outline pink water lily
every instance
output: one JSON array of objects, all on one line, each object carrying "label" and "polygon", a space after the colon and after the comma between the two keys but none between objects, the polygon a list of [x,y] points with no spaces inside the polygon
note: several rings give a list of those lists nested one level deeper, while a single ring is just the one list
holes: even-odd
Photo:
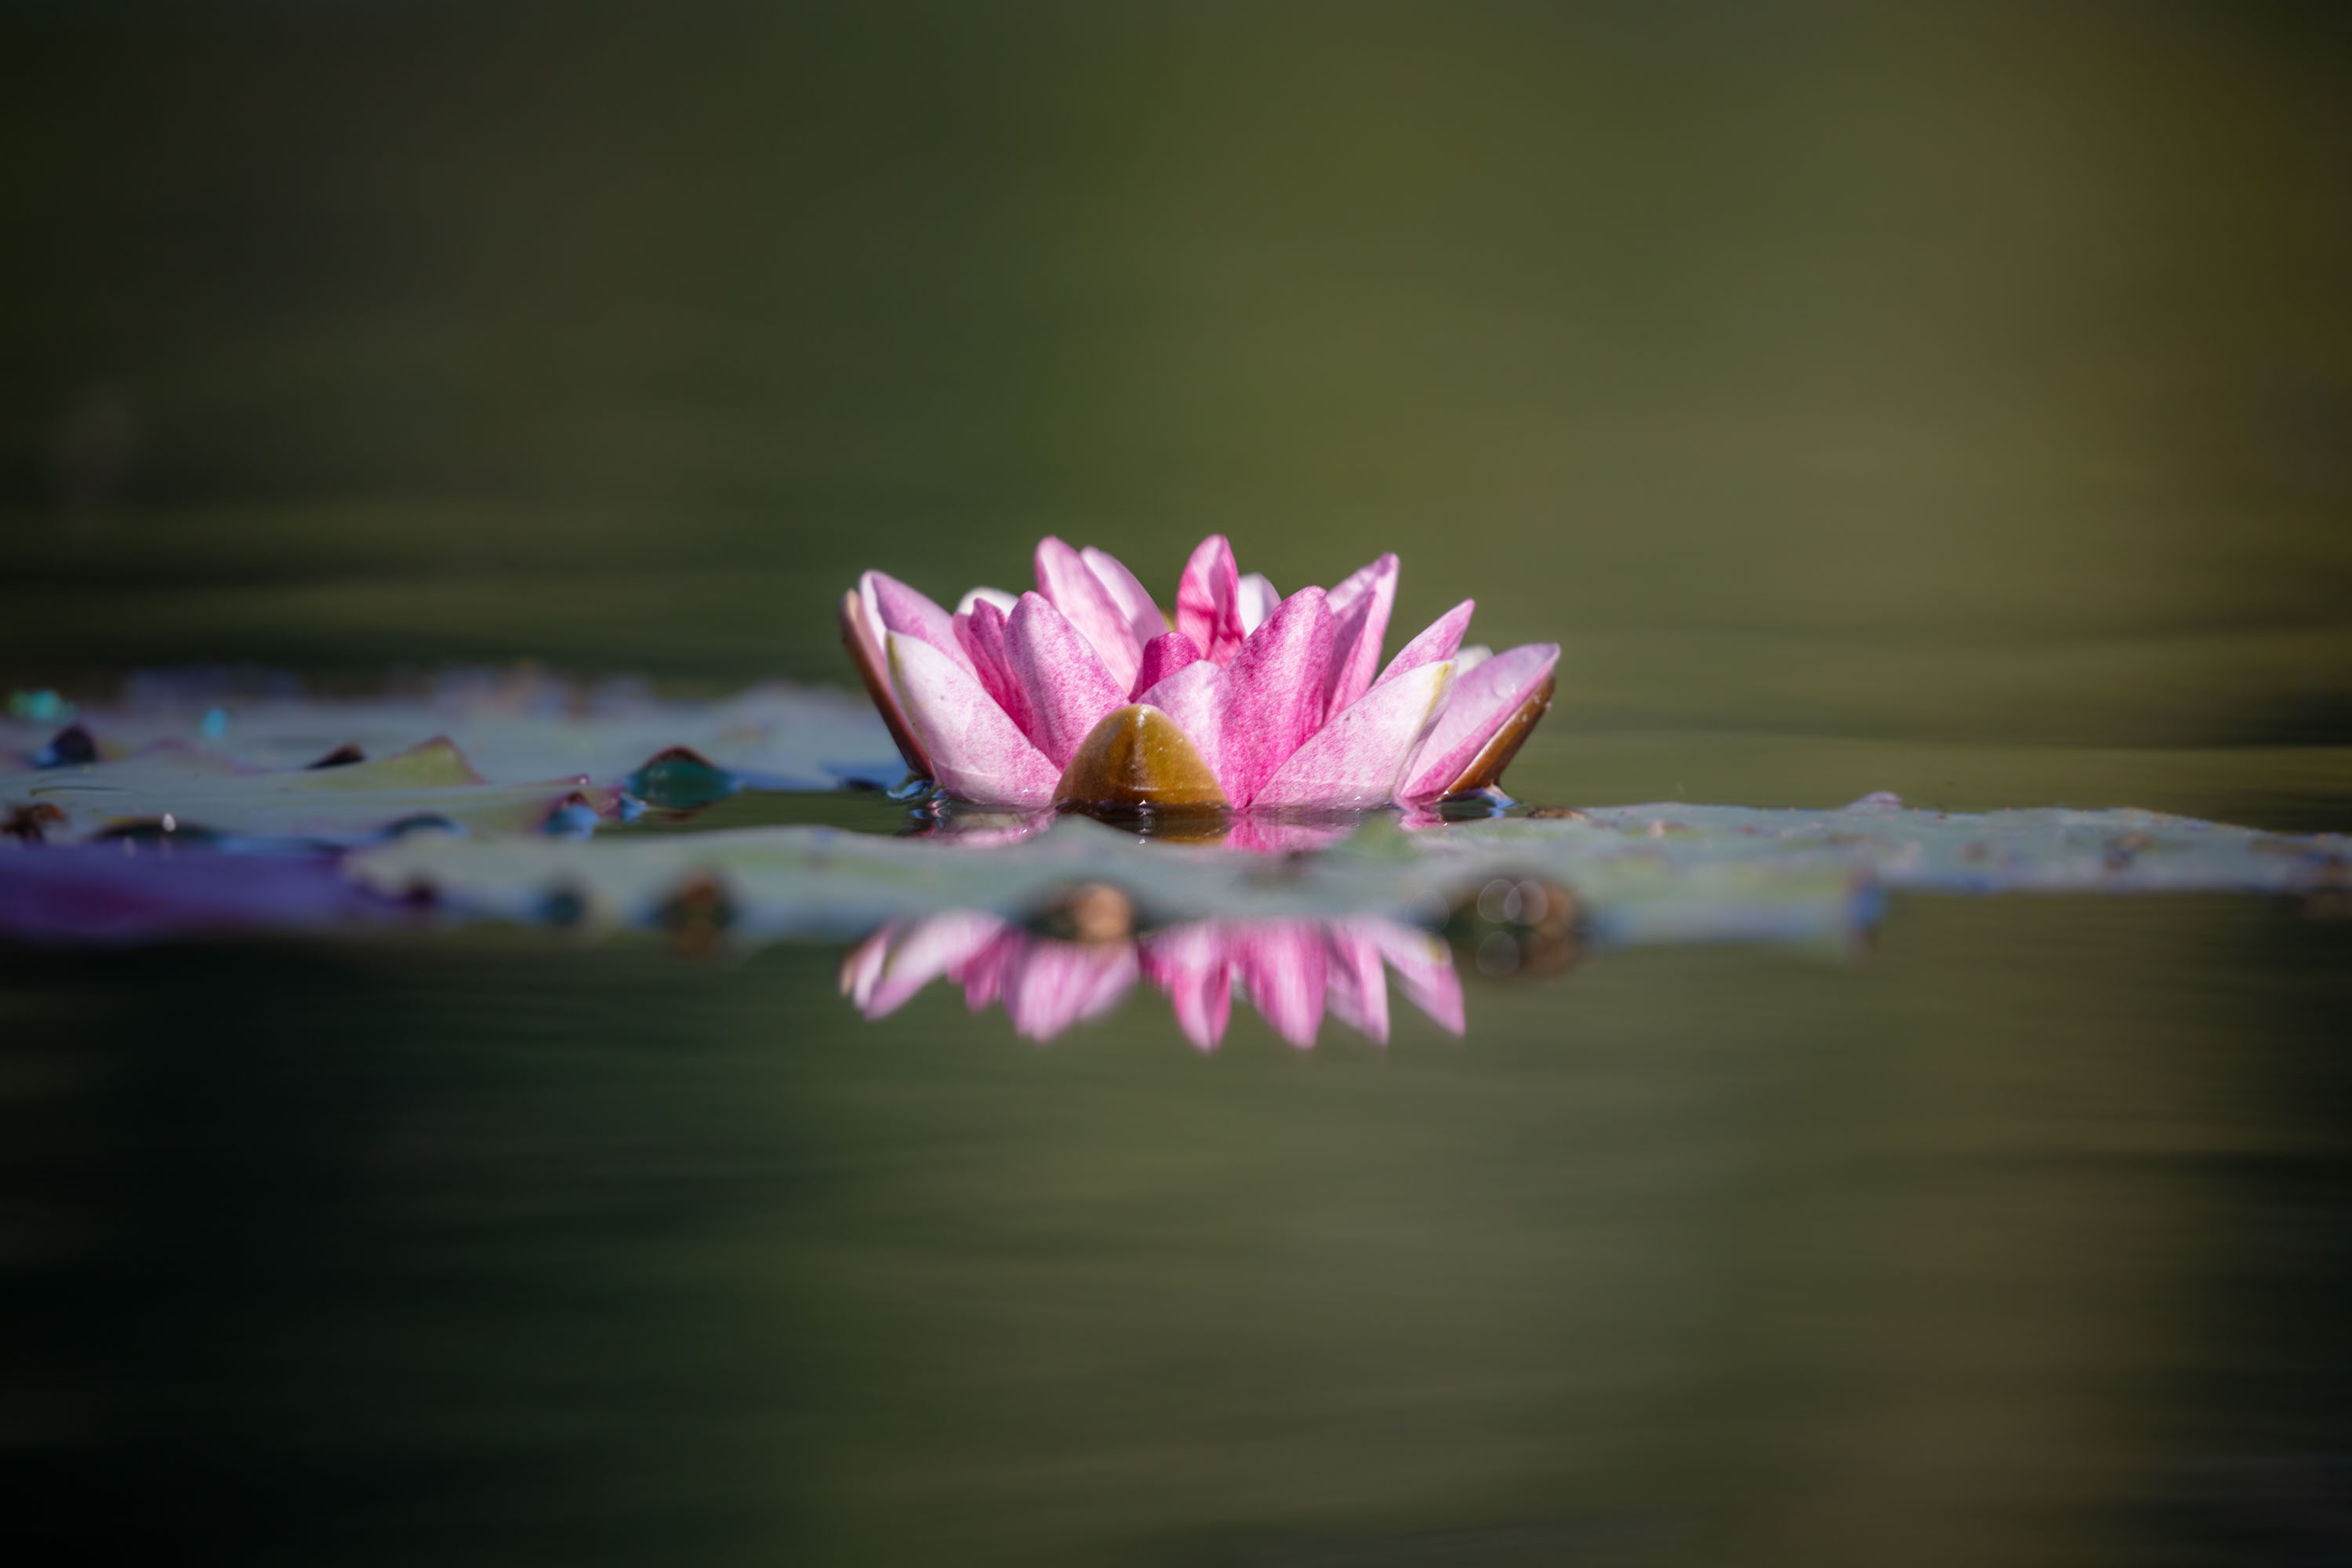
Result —
[{"label": "pink water lily", "polygon": [[1383,668],[1379,661],[1397,588],[1398,557],[1386,553],[1328,590],[1309,586],[1282,597],[1261,574],[1242,575],[1227,539],[1213,534],[1195,550],[1181,575],[1171,616],[1116,557],[1047,536],[1036,548],[1034,592],[974,588],[952,613],[898,579],[869,570],[842,603],[845,644],[909,767],[962,801],[1015,806],[1076,804],[1253,807],[1361,807],[1423,802],[1492,786],[1550,702],[1558,645],[1527,644],[1497,655],[1461,646],[1475,604],[1465,599],[1415,637]]}]

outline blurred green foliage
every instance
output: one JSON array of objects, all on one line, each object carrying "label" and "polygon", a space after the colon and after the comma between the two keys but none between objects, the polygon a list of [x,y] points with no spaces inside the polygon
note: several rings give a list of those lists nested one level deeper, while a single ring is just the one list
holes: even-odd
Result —
[{"label": "blurred green foliage", "polygon": [[2122,745],[2343,742],[2352,714],[2352,27],[2327,7],[1331,5],[299,6],[21,12],[0,55],[0,157],[12,199],[0,331],[0,666],[58,679],[141,663],[263,661],[362,679],[390,664],[530,658],[714,686],[768,672],[843,681],[830,605],[856,569],[878,563],[943,596],[980,580],[1018,585],[1039,531],[1104,543],[1163,586],[1199,534],[1223,529],[1281,585],[1331,580],[1382,547],[1405,554],[1404,621],[1476,595],[1487,639],[1565,642],[1560,725]]}]

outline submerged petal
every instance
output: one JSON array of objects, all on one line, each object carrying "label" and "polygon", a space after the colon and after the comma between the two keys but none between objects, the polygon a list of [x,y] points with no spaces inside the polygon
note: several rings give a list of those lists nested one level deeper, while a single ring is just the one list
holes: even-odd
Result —
[{"label": "submerged petal", "polygon": [[973,910],[949,910],[923,918],[898,935],[890,944],[877,973],[854,997],[869,1021],[894,1013],[933,980],[958,972],[1007,928],[999,917]]},{"label": "submerged petal", "polygon": [[1004,965],[1000,979],[1002,1000],[1019,1034],[1041,1041],[1052,1038],[1077,1022],[1098,1016],[1115,1006],[1132,985],[1139,970],[1133,942],[1086,944],[1028,937]]},{"label": "submerged petal", "polygon": [[923,640],[893,631],[887,640],[892,682],[932,763],[931,775],[954,796],[982,804],[1043,805],[1050,803],[1060,773],[981,686],[975,675]]},{"label": "submerged petal", "polygon": [[1251,1002],[1278,1035],[1294,1046],[1305,1049],[1315,1045],[1325,1005],[1328,959],[1319,923],[1311,920],[1260,921],[1234,929],[1226,941]]},{"label": "submerged petal", "polygon": [[1036,592],[1082,635],[1125,693],[1133,684],[1143,644],[1131,619],[1078,552],[1059,539],[1049,535],[1039,542],[1035,555]]},{"label": "submerged petal", "polygon": [[1228,1027],[1231,1007],[1232,976],[1223,944],[1213,923],[1199,922],[1151,933],[1140,941],[1142,972],[1168,995],[1181,1028],[1195,1047],[1204,1051],[1216,1049]]},{"label": "submerged petal", "polygon": [[1208,536],[1194,551],[1180,576],[1175,629],[1183,632],[1200,650],[1203,658],[1221,666],[1230,661],[1245,635],[1240,620],[1238,571],[1229,541],[1220,534]]},{"label": "submerged petal", "polygon": [[1334,650],[1327,679],[1326,713],[1339,713],[1356,701],[1372,684],[1393,605],[1399,575],[1398,556],[1387,552],[1330,589],[1327,599],[1335,619]]},{"label": "submerged petal", "polygon": [[1423,800],[1492,782],[1510,758],[1508,752],[1491,763],[1488,776],[1475,784],[1465,782],[1475,761],[1486,764],[1485,748],[1509,726],[1517,731],[1508,741],[1513,752],[1548,704],[1559,650],[1555,644],[1530,644],[1516,647],[1476,665],[1465,674],[1458,669],[1445,706],[1423,744],[1408,765],[1396,796],[1402,801]]},{"label": "submerged petal", "polygon": [[1327,1006],[1344,1023],[1373,1041],[1386,1045],[1391,1034],[1386,977],[1380,947],[1360,919],[1330,921],[1326,931],[1331,954],[1327,979]]},{"label": "submerged petal", "polygon": [[1059,773],[1105,715],[1124,703],[1132,677],[1118,679],[1069,619],[1040,595],[1025,594],[1007,622],[1005,647],[1009,668],[1025,697],[1033,724],[1024,727]]},{"label": "submerged petal", "polygon": [[901,928],[898,922],[889,922],[872,933],[845,956],[838,973],[838,990],[864,1012],[882,973],[892,942]]},{"label": "submerged petal", "polygon": [[1332,617],[1320,589],[1308,587],[1291,596],[1244,643],[1224,672],[1227,687],[1214,765],[1229,800],[1237,806],[1251,804],[1261,786],[1318,729],[1321,721],[1325,674],[1330,658],[1333,633]]},{"label": "submerged petal", "polygon": [[1373,807],[1389,803],[1404,764],[1426,733],[1453,674],[1450,662],[1424,666],[1375,688],[1298,747],[1260,788],[1251,803],[1257,805]]},{"label": "submerged petal", "polygon": [[1357,921],[1358,928],[1377,946],[1398,976],[1400,986],[1416,1008],[1455,1037],[1464,1035],[1466,1019],[1461,981],[1445,942],[1427,931],[1374,917]]},{"label": "submerged petal", "polygon": [[1207,806],[1225,805],[1227,799],[1208,764],[1173,719],[1157,708],[1138,702],[1122,707],[1105,717],[1076,750],[1055,791],[1057,800],[1092,805],[1140,805],[1159,806]]}]

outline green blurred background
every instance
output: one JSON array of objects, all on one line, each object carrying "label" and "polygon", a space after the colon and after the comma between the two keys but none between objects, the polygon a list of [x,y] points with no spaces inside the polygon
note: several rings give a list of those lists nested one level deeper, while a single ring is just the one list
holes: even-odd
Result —
[{"label": "green blurred background", "polygon": [[[1546,792],[1826,803],[1885,786],[1954,803],[2228,804],[2284,822],[2352,779],[2316,748],[2352,737],[2352,20],[2337,6],[1091,5],[780,7],[352,5],[12,10],[0,69],[9,226],[0,342],[0,668],[91,689],[126,665],[261,662],[365,685],[390,667],[525,658],[709,689],[767,673],[843,682],[830,606],[857,569],[879,564],[945,597],[975,582],[1019,584],[1040,531],[1113,547],[1162,591],[1199,535],[1222,529],[1283,587],[1334,579],[1381,548],[1405,556],[1401,622],[1477,595],[1484,638],[1564,643],[1562,703],[1528,768]],[[2225,763],[2089,752],[2298,747]],[[1831,763],[1787,737],[1905,743]]]}]

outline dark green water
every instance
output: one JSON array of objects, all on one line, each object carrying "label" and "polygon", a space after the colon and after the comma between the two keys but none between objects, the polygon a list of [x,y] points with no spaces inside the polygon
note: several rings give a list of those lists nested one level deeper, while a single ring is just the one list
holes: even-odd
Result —
[{"label": "dark green water", "polygon": [[[373,5],[0,9],[0,676],[100,697],[138,666],[268,665],[362,689],[397,669],[520,658],[715,691],[767,673],[844,682],[830,605],[868,564],[949,598],[976,581],[1016,587],[1039,531],[1114,548],[1157,586],[1213,528],[1286,589],[1402,552],[1401,631],[1475,594],[1482,638],[1562,642],[1560,701],[1511,776],[1530,799],[1832,805],[1879,788],[1944,806],[2137,805],[2284,828],[2352,826],[2352,37],[2327,6],[1184,6],[527,8]],[[0,957],[0,1453],[8,1533],[35,1561],[1290,1563],[2339,1562],[2352,1548],[2351,922],[2249,900],[1898,900],[1867,958],[1840,966],[1727,948],[1609,954],[1553,983],[1472,982],[1461,1043],[1404,1009],[1384,1052],[1334,1029],[1299,1056],[1250,1017],[1204,1059],[1150,994],[1040,1049],[940,988],[870,1026],[834,993],[837,952],[775,947],[734,963],[517,935]]]},{"label": "dark green water", "polygon": [[1203,1058],[1151,997],[1042,1048],[939,990],[871,1027],[831,998],[831,954],[782,948],[719,969],[635,944],[582,952],[520,937],[7,963],[11,1528],[111,1554],[306,1562],[2088,1562],[2325,1561],[2352,1436],[2352,1276],[2343,1239],[2352,1167],[2342,1021],[2352,929],[2245,900],[1906,902],[1858,967],[1720,950],[1617,954],[1552,984],[1473,985],[1465,1042],[1403,1015],[1385,1052],[1336,1031],[1302,1056],[1250,1018]]}]

